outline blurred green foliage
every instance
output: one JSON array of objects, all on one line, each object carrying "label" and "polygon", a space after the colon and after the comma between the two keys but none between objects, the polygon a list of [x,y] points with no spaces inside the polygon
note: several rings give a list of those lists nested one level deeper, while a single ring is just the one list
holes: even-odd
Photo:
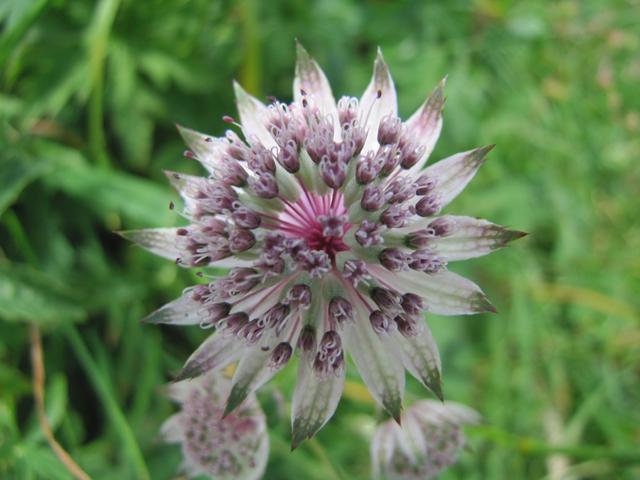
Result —
[{"label": "blurred green foliage", "polygon": [[[498,143],[488,162],[450,211],[483,217],[532,233],[510,249],[453,268],[481,284],[500,313],[462,318],[431,317],[430,323],[442,350],[446,397],[470,405],[484,415],[486,425],[467,431],[473,448],[443,479],[583,478],[630,479],[640,477],[640,224],[638,212],[640,188],[640,4],[637,0],[530,2],[488,0],[436,2],[329,0],[218,1],[206,0],[3,0],[0,9],[0,478],[70,478],[44,441],[33,412],[27,321],[41,326],[44,335],[47,411],[58,440],[93,478],[172,478],[180,461],[178,448],[157,443],[158,427],[174,408],[160,390],[204,336],[203,331],[139,325],[138,320],[197,280],[193,274],[126,244],[113,230],[180,223],[167,204],[175,197],[164,181],[162,170],[198,171],[197,165],[181,156],[182,147],[174,122],[219,135],[226,129],[220,116],[234,113],[231,80],[236,78],[255,95],[290,99],[296,36],[317,57],[338,93],[360,94],[368,80],[376,47],[380,44],[394,75],[403,116],[409,115],[441,77],[448,74],[445,126],[434,159],[486,143]],[[272,450],[267,479],[369,478],[368,441],[377,413],[351,368],[349,387],[335,417],[316,439],[289,454],[288,406],[295,373],[292,365],[259,394],[270,421]],[[411,382],[408,398],[429,395]]]}]

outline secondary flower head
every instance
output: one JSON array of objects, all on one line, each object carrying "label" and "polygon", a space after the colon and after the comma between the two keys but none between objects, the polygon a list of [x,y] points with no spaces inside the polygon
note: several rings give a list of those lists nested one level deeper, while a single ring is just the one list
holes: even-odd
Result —
[{"label": "secondary flower head", "polygon": [[390,480],[428,480],[434,478],[444,469],[457,461],[458,453],[466,443],[461,427],[466,424],[474,424],[480,421],[479,414],[467,407],[451,402],[442,403],[429,400],[422,400],[415,403],[403,413],[402,427],[393,421],[388,421],[378,426],[373,437],[371,447],[371,456],[375,478],[384,478]]},{"label": "secondary flower head", "polygon": [[443,80],[409,120],[399,120],[393,79],[379,51],[370,83],[361,98],[343,97],[336,103],[327,79],[318,65],[299,44],[292,104],[273,101],[267,106],[235,85],[240,122],[224,117],[235,128],[219,139],[178,127],[188,146],[187,156],[198,160],[210,173],[206,178],[171,172],[167,176],[182,195],[188,226],[123,232],[124,236],[184,267],[232,267],[227,275],[187,290],[184,295],[149,316],[148,322],[215,327],[215,331],[188,360],[178,379],[193,377],[239,360],[226,408],[228,412],[285,366],[296,350],[300,354],[299,379],[293,398],[293,444],[313,435],[332,416],[341,395],[345,374],[345,351],[349,353],[373,397],[396,419],[400,416],[406,370],[442,398],[439,352],[422,315],[425,311],[448,315],[494,311],[492,306],[477,285],[447,270],[447,263],[486,254],[523,235],[483,220],[440,213],[472,179],[491,146],[458,153],[423,170],[442,128]]},{"label": "secondary flower head", "polygon": [[229,392],[231,381],[219,372],[211,372],[191,381],[184,381],[172,384],[169,388],[169,395],[180,404],[181,410],[166,421],[162,426],[161,433],[166,442],[181,444],[183,456],[182,470],[191,477],[203,475],[220,480],[255,480],[262,477],[267,464],[269,445],[265,417],[253,394],[232,413],[223,417],[225,400]]}]

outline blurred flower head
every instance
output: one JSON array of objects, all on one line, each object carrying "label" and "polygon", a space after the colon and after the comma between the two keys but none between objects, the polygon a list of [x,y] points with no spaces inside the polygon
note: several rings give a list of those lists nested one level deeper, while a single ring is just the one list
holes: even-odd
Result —
[{"label": "blurred flower head", "polygon": [[299,379],[293,398],[293,446],[319,430],[334,413],[341,395],[345,374],[345,351],[349,353],[374,398],[395,418],[400,418],[406,370],[442,398],[439,352],[422,315],[425,311],[448,315],[494,311],[478,285],[447,270],[447,263],[484,255],[523,235],[484,220],[440,213],[474,177],[491,146],[459,153],[423,169],[441,131],[444,80],[409,119],[403,122],[398,116],[395,87],[381,53],[376,58],[371,81],[360,99],[344,96],[336,103],[324,72],[299,44],[292,104],[272,100],[267,106],[235,85],[240,122],[224,117],[233,127],[221,139],[178,127],[190,149],[186,155],[199,161],[209,172],[206,178],[171,172],[167,176],[183,197],[187,226],[122,232],[124,236],[184,267],[232,267],[228,274],[187,290],[184,295],[149,316],[148,322],[212,327],[216,330],[190,358],[178,378],[194,377],[239,360],[225,408],[228,413],[287,364],[295,351],[300,352]]},{"label": "blurred flower head", "polygon": [[461,428],[464,424],[474,424],[480,421],[479,415],[470,408],[451,402],[442,403],[429,400],[422,400],[415,403],[402,414],[402,426],[390,419],[376,428],[371,446],[371,456],[375,478],[384,478],[390,480],[427,480],[435,477],[444,469],[457,461],[459,451],[465,446],[466,441]]},{"label": "blurred flower head", "polygon": [[231,381],[219,372],[211,372],[196,379],[178,382],[169,386],[169,396],[180,404],[180,411],[168,419],[162,426],[161,435],[167,443],[181,443],[183,458],[182,470],[191,477],[202,475],[221,480],[254,480],[262,477],[265,470],[268,457],[269,443],[266,427],[266,419],[254,395],[249,396],[234,412],[224,416],[224,404],[230,388]]}]

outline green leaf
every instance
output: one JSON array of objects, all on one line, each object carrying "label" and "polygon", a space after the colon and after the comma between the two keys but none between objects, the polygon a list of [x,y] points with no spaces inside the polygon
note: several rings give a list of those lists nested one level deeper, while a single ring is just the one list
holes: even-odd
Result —
[{"label": "green leaf", "polygon": [[3,262],[0,265],[0,318],[9,321],[25,321],[34,322],[40,325],[49,325],[66,322],[82,320],[86,314],[83,308],[76,303],[60,279],[22,265]]},{"label": "green leaf", "polygon": [[22,190],[42,173],[46,164],[42,162],[28,161],[28,159],[22,158],[17,152],[5,153],[0,152],[0,215],[13,203]]},{"label": "green leaf", "polygon": [[128,174],[95,167],[89,164],[81,153],[71,148],[49,143],[42,143],[39,149],[43,158],[50,158],[56,162],[56,168],[45,178],[46,184],[63,191],[87,204],[105,216],[120,215],[133,223],[142,225],[167,224],[177,217],[170,211],[169,204],[172,198],[169,189],[162,188],[151,181]]}]

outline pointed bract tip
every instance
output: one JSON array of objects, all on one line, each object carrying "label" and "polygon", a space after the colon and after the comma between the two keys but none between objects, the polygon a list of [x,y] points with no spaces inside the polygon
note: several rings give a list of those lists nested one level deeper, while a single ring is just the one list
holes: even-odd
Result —
[{"label": "pointed bract tip", "polygon": [[402,404],[400,400],[390,402],[384,402],[383,405],[385,409],[394,420],[400,425],[401,423],[402,410],[403,410]]},{"label": "pointed bract tip", "polygon": [[488,154],[495,146],[495,144],[491,144],[485,146],[479,147],[471,151],[469,157],[469,163],[474,166],[483,164],[486,160]]},{"label": "pointed bract tip", "polygon": [[472,300],[471,304],[477,313],[489,312],[493,313],[497,313],[496,309],[491,303],[487,297],[482,292],[478,292]]},{"label": "pointed bract tip", "polygon": [[239,388],[236,384],[232,388],[227,400],[222,418],[224,418],[234,411],[245,399],[249,393],[246,388]]},{"label": "pointed bract tip", "polygon": [[296,51],[298,58],[305,57],[309,58],[310,56],[306,49],[305,48],[300,41],[296,37],[295,41],[296,47]]},{"label": "pointed bract tip", "polygon": [[197,376],[198,372],[192,368],[187,364],[176,374],[172,380],[172,383],[176,383],[185,380],[191,379]]},{"label": "pointed bract tip", "polygon": [[442,402],[444,402],[444,397],[442,385],[442,379],[440,373],[437,371],[433,371],[427,378],[423,379],[425,386]]},{"label": "pointed bract tip", "polygon": [[233,85],[234,93],[237,99],[243,98],[248,96],[248,94],[237,80],[233,79]]},{"label": "pointed bract tip", "polygon": [[292,437],[290,449],[291,452],[298,448],[301,443],[308,438],[304,435],[292,433]]},{"label": "pointed bract tip", "polygon": [[500,244],[499,246],[504,246],[511,242],[519,239],[524,237],[528,235],[528,233],[522,231],[505,229],[501,233],[499,238]]},{"label": "pointed bract tip", "polygon": [[312,437],[313,433],[309,431],[309,429],[304,427],[304,423],[301,419],[297,418],[293,422],[292,426],[291,437],[291,451],[295,450],[303,441]]}]

